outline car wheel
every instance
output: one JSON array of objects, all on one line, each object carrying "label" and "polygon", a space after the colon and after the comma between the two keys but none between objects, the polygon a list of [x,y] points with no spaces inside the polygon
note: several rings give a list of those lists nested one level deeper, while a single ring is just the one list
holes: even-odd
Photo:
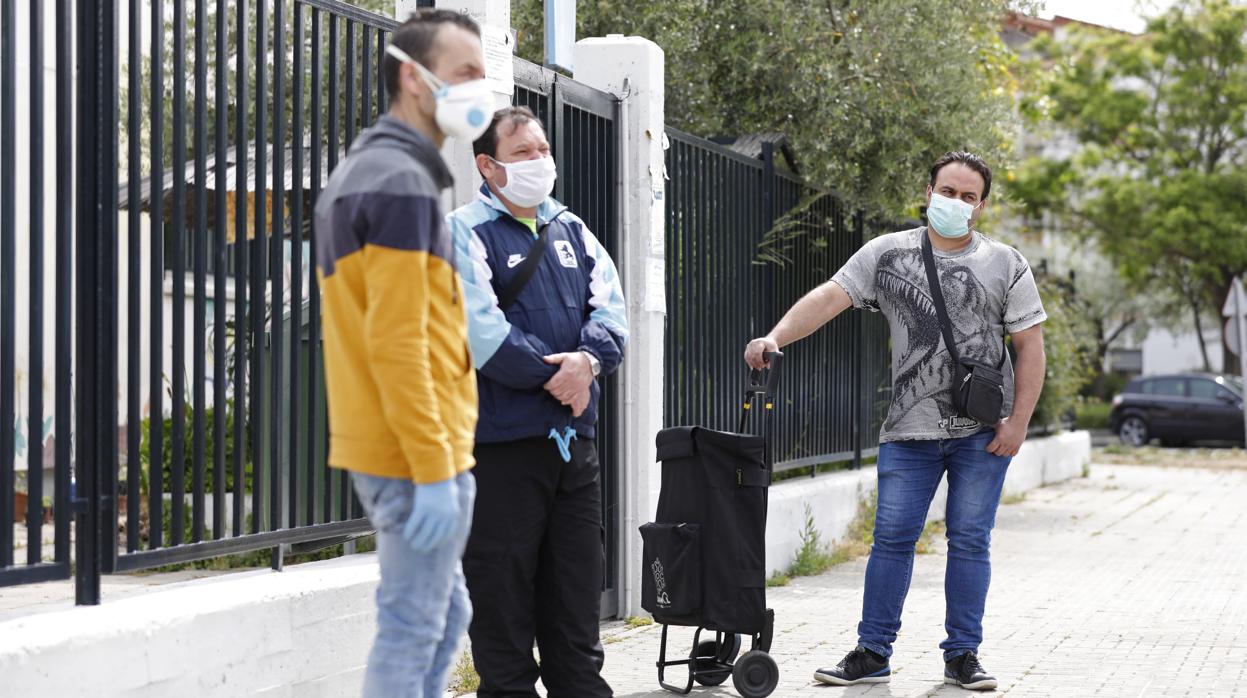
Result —
[{"label": "car wheel", "polygon": [[1130,416],[1125,418],[1119,428],[1118,435],[1121,442],[1126,445],[1134,447],[1141,447],[1146,445],[1150,440],[1147,423],[1142,418],[1135,416]]}]

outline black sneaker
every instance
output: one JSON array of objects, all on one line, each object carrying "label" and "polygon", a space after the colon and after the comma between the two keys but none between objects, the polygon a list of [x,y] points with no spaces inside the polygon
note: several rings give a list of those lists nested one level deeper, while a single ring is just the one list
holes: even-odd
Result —
[{"label": "black sneaker", "polygon": [[946,663],[944,683],[958,685],[964,688],[972,690],[991,690],[997,688],[997,679],[986,673],[975,653],[971,652],[956,657]]},{"label": "black sneaker", "polygon": [[852,651],[834,668],[816,670],[814,676],[817,681],[826,684],[844,686],[866,683],[885,683],[890,681],[890,670],[888,659],[870,650],[859,646]]}]

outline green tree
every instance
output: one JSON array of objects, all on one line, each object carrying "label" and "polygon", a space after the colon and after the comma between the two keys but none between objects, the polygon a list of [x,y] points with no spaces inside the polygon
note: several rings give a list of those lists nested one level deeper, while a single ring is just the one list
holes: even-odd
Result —
[{"label": "green tree", "polygon": [[1219,312],[1234,276],[1247,269],[1247,85],[1247,7],[1222,0],[1184,0],[1150,22],[1144,36],[1099,32],[1076,33],[1068,42],[1050,42],[1044,49],[1049,80],[1033,105],[1036,113],[1076,136],[1082,147],[1067,160],[1027,163],[1016,191],[1034,215],[1047,210],[1066,219],[1072,228],[1094,239],[1134,291],[1160,291],[1182,303],[1194,321],[1207,369],[1212,369],[1203,340],[1204,319]]},{"label": "green tree", "polygon": [[[1012,55],[999,38],[1000,20],[1013,3],[1008,0],[930,0],[920,3],[897,0],[826,0],[808,3],[785,0],[670,0],[656,1],[582,0],[577,7],[578,36],[622,33],[649,37],[664,49],[666,61],[666,115],[670,125],[703,136],[782,132],[791,140],[802,172],[813,183],[833,186],[867,210],[894,215],[912,212],[929,164],[942,152],[959,147],[980,151],[994,163],[1004,164],[1014,129]],[[519,36],[519,55],[542,63],[542,0],[514,0],[511,15]]]}]

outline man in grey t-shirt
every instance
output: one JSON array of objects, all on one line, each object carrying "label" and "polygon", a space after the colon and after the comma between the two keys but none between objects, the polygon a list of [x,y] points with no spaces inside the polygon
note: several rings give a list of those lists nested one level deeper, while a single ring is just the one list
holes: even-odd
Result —
[{"label": "man in grey t-shirt", "polygon": [[[971,689],[994,689],[998,683],[978,662],[985,599],[990,578],[989,544],[1007,467],[1024,441],[1046,368],[1041,325],[1046,318],[1030,267],[1019,252],[974,230],[991,189],[991,170],[977,155],[952,151],[933,164],[927,189],[929,226],[885,235],[868,242],[827,282],[798,301],[767,336],[751,341],[744,358],[754,368],[764,367],[763,355],[809,335],[851,306],[883,312],[891,328],[893,392],[889,412],[880,434],[877,512],[872,550],[867,568],[858,646],[835,667],[816,670],[815,679],[833,685],[887,682],[891,674],[889,662],[911,576],[915,547],[940,478],[948,473],[946,603],[945,682]],[[1005,400],[998,424],[985,424],[957,413],[952,400],[954,363],[943,338],[923,260],[922,245],[929,238],[960,358],[1002,367]],[[1009,335],[1017,355],[1016,366],[1007,358],[1004,335]]]}]

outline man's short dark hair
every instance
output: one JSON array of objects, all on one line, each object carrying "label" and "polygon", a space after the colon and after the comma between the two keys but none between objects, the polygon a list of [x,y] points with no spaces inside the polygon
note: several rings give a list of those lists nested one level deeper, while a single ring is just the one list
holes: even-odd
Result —
[{"label": "man's short dark hair", "polygon": [[930,186],[934,187],[938,173],[944,166],[954,163],[961,163],[981,175],[985,185],[980,199],[985,200],[990,192],[992,181],[992,173],[990,168],[982,158],[975,154],[965,151],[952,151],[941,156],[932,166],[930,172]]},{"label": "man's short dark hair", "polygon": [[499,128],[504,123],[510,124],[513,130],[524,124],[531,122],[541,125],[540,119],[527,107],[521,106],[513,106],[500,109],[495,113],[487,130],[473,144],[474,155],[484,154],[492,158],[496,158],[498,141]]},{"label": "man's short dark hair", "polygon": [[[468,15],[460,12],[442,9],[431,9],[425,8],[415,12],[393,32],[390,42],[413,59],[432,71],[435,67],[432,54],[437,41],[438,34],[444,25],[458,26],[480,37],[480,26]],[[399,79],[401,62],[388,54],[383,53],[383,71],[386,89],[392,104],[400,94]]]}]

